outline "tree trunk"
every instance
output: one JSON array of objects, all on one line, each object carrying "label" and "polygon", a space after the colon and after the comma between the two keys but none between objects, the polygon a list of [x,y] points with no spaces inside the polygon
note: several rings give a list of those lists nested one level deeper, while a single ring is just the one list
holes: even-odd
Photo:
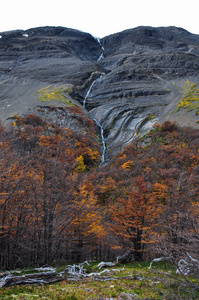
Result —
[{"label": "tree trunk", "polygon": [[137,261],[141,261],[143,260],[143,256],[142,241],[142,230],[139,230],[139,228],[137,228],[137,235],[135,239],[134,240],[134,249],[133,253],[134,255],[134,259]]}]

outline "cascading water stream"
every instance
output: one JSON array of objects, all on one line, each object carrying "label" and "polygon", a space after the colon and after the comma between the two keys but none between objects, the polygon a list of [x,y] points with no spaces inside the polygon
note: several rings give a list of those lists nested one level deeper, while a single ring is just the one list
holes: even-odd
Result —
[{"label": "cascading water stream", "polygon": [[[95,119],[91,114],[92,119],[95,121],[96,125],[100,128],[100,131],[102,146],[101,163],[104,163],[105,161],[105,157],[106,147],[104,135],[104,130],[102,126],[97,119]],[[93,81],[88,90],[84,99],[83,103],[83,107],[87,106],[86,105],[86,101],[88,98],[94,85],[96,82],[97,81],[101,79],[104,74],[105,76],[104,72],[99,78],[94,81]]]},{"label": "cascading water stream", "polygon": [[92,88],[96,81],[97,80],[93,81],[89,88],[83,101],[83,105],[84,109],[86,105],[86,100],[87,100],[90,94]]},{"label": "cascading water stream", "polygon": [[[103,163],[105,162],[105,158],[106,146],[104,135],[104,130],[102,126],[97,119],[95,119],[91,114],[92,119],[94,120],[96,124],[100,129],[101,138],[102,146],[101,163]],[[84,98],[83,102],[83,106],[85,109],[86,105],[86,102],[89,97],[90,94],[93,87],[95,83],[101,79],[105,74],[106,73],[102,73],[101,76],[92,82]],[[100,46],[102,50],[102,52],[97,61],[100,61],[103,57],[104,59],[104,50],[105,50],[101,43],[99,38],[97,37],[93,37],[96,39]]]},{"label": "cascading water stream", "polygon": [[96,37],[93,37],[96,39],[100,46],[102,50],[102,52],[98,59],[96,60],[99,61],[103,58],[104,58],[104,52],[105,50],[101,43],[100,38]]},{"label": "cascading water stream", "polygon": [[105,74],[106,73],[101,73],[101,76],[92,82],[84,98],[83,103],[83,105],[84,109],[86,105],[86,101],[88,98],[95,83],[101,79]]},{"label": "cascading water stream", "polygon": [[[104,135],[104,130],[100,123],[99,123],[97,119],[95,119],[91,114],[92,119],[95,121],[96,125],[100,128],[100,131],[102,146],[101,163],[104,163],[105,161],[105,157],[106,147]],[[100,79],[104,74],[99,77],[99,78],[92,82],[92,83],[87,92],[83,102],[83,107],[87,106],[86,105],[86,101],[88,98],[91,92],[92,88],[96,81]]]},{"label": "cascading water stream", "polygon": [[100,123],[96,120],[98,119],[93,118],[93,119],[97,125],[100,129],[101,138],[102,146],[101,162],[101,163],[105,163],[105,159],[106,145],[104,135],[104,130]]}]

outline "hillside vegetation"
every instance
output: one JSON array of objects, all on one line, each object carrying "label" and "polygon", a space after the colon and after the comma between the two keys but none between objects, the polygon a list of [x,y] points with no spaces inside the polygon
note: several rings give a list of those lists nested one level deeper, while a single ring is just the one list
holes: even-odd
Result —
[{"label": "hillside vegetation", "polygon": [[[125,266],[119,265],[112,267],[106,272],[94,279],[88,278],[79,278],[76,280],[72,280],[67,277],[65,269],[66,265],[57,268],[58,271],[64,273],[67,279],[50,285],[32,285],[5,287],[0,290],[0,299],[10,300],[15,299],[19,300],[24,299],[39,299],[82,300],[109,300],[113,299],[117,300],[162,299],[174,300],[181,299],[198,299],[199,292],[196,290],[192,291],[187,285],[186,281],[175,274],[175,269],[168,263],[155,263],[150,270],[149,267],[149,263],[143,263],[134,262]],[[87,268],[86,272],[99,272],[96,262],[92,262]],[[33,272],[32,268],[27,270],[16,270],[14,274],[25,274]]]},{"label": "hillside vegetation", "polygon": [[75,106],[67,107],[83,121],[85,130],[81,133],[50,124],[33,115],[28,115],[24,117],[15,117],[15,122],[8,128],[1,127],[1,159],[0,196],[1,232],[0,247],[1,257],[0,264],[3,269],[51,264],[62,261],[81,261],[85,259],[115,259],[116,254],[130,250],[131,257],[137,260],[152,258],[161,253],[167,256],[171,254],[174,258],[183,256],[189,250],[193,256],[197,256],[198,242],[199,188],[199,130],[190,128],[180,128],[174,123],[168,121],[161,125],[157,124],[152,131],[131,145],[127,146],[110,161],[104,165],[100,165],[100,154],[93,122],[85,117],[80,108]]}]

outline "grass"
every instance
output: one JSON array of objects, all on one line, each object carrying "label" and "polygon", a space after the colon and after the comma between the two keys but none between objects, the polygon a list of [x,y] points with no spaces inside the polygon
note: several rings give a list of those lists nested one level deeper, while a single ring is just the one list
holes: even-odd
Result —
[{"label": "grass", "polygon": [[[83,278],[78,281],[72,281],[66,280],[57,283],[46,285],[31,285],[5,287],[0,289],[0,299],[47,299],[74,300],[111,298],[116,299],[122,293],[137,295],[137,298],[142,299],[146,298],[151,299],[199,299],[199,293],[192,294],[183,279],[176,275],[174,267],[170,263],[164,262],[154,263],[151,269],[148,269],[149,263],[141,263],[133,262],[133,263],[126,265],[124,269],[122,264],[108,269],[119,269],[120,271],[115,272],[113,271],[106,274],[102,274],[102,278],[106,275],[116,279],[108,280],[104,280],[96,281],[90,278]],[[98,272],[97,263],[93,263],[88,267],[87,271],[92,272]],[[66,266],[57,267],[59,271],[64,270]],[[195,278],[195,282],[199,283]],[[193,281],[194,279],[188,278]]]}]

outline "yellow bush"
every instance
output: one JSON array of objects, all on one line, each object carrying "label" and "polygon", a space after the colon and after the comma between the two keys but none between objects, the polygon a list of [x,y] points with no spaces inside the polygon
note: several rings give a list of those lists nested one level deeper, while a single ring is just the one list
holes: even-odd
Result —
[{"label": "yellow bush", "polygon": [[183,96],[182,100],[178,103],[177,110],[179,110],[182,108],[186,108],[187,110],[188,111],[195,110],[197,115],[199,114],[199,89],[196,89],[197,84],[193,83],[189,82],[191,81],[186,81],[184,85],[182,86],[182,90]]},{"label": "yellow bush", "polygon": [[76,168],[75,166],[75,171],[79,173],[81,173],[85,171],[86,167],[84,163],[84,159],[82,155],[78,156],[75,160],[77,164]]}]

